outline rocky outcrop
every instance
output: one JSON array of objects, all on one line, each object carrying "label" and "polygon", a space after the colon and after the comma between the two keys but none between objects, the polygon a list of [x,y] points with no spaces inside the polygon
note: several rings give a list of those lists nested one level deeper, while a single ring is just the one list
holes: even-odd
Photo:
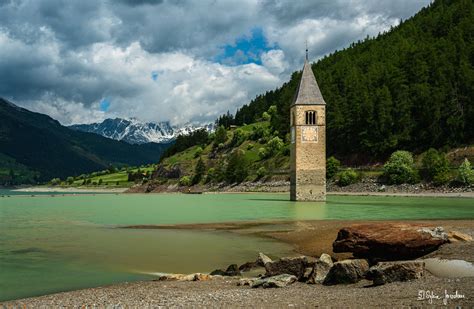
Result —
[{"label": "rocky outcrop", "polygon": [[365,277],[365,275],[369,268],[368,262],[363,259],[356,259],[352,260],[346,260],[334,263],[334,264],[330,269],[323,282],[323,284],[327,285],[344,284],[355,283],[359,281]]},{"label": "rocky outcrop", "polygon": [[401,281],[406,281],[411,280],[418,279],[422,277],[424,273],[424,262],[420,261],[401,261],[397,262],[380,262],[376,265],[371,267],[367,273],[366,278],[373,281],[373,285],[381,285],[392,282]]},{"label": "rocky outcrop", "polygon": [[333,265],[333,262],[331,257],[327,254],[323,253],[320,257],[315,263],[306,281],[307,283],[312,284],[320,283],[324,282],[325,279],[330,270]]},{"label": "rocky outcrop", "polygon": [[448,236],[441,227],[433,228],[412,224],[387,223],[381,224],[363,224],[342,228],[339,232],[336,239],[333,244],[333,250],[335,253],[348,252],[352,252],[355,257],[366,258],[373,260],[385,260],[389,261],[413,259],[427,254],[435,250],[448,241]]},{"label": "rocky outcrop", "polygon": [[299,257],[281,258],[281,259],[265,263],[265,267],[266,271],[265,276],[270,277],[278,275],[287,274],[295,276],[300,280],[304,277],[306,269],[309,265],[307,256],[301,256]]},{"label": "rocky outcrop", "polygon": [[264,288],[279,288],[287,286],[297,281],[297,277],[292,275],[286,274],[282,274],[280,275],[263,278],[245,278],[240,280],[238,284],[242,286],[247,285],[253,288],[263,287]]}]

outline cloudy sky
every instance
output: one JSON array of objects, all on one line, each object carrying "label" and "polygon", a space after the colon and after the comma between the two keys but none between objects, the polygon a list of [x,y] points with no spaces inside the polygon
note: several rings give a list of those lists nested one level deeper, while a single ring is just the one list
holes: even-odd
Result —
[{"label": "cloudy sky", "polygon": [[48,114],[64,124],[96,122],[110,117],[135,117],[144,121],[170,121],[175,124],[212,121],[219,115],[229,110],[233,112],[258,94],[277,87],[287,80],[293,71],[301,69],[307,39],[312,61],[368,35],[376,35],[414,14],[421,8],[429,4],[430,0],[198,0],[191,1],[139,0],[0,0],[0,95],[26,108]]}]

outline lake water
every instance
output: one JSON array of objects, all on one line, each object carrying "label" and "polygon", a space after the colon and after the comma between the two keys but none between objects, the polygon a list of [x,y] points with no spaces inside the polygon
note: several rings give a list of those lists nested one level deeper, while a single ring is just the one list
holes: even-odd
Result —
[{"label": "lake water", "polygon": [[259,251],[275,256],[290,254],[291,247],[275,241],[225,232],[215,232],[180,230],[140,230],[115,228],[124,225],[198,223],[242,221],[332,219],[350,219],[355,220],[380,219],[474,219],[474,203],[473,199],[453,198],[420,198],[345,196],[329,196],[327,203],[296,203],[288,201],[288,196],[283,194],[213,194],[193,195],[171,194],[127,195],[105,194],[65,196],[48,194],[31,197],[32,192],[17,196],[3,190],[0,194],[0,300],[4,300],[126,281],[152,278],[145,273],[156,272],[206,272],[235,263],[239,264],[254,259]]}]

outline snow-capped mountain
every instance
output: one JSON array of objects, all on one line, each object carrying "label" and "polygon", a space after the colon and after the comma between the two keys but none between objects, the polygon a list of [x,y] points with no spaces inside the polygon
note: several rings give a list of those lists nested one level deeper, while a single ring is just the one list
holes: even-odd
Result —
[{"label": "snow-capped mountain", "polygon": [[145,123],[141,122],[136,119],[124,119],[116,118],[114,119],[107,119],[100,123],[84,124],[78,124],[70,126],[71,129],[86,132],[95,133],[111,139],[120,140],[133,144],[142,144],[150,142],[161,143],[166,143],[175,139],[179,135],[184,135],[189,134],[196,130],[204,128],[210,132],[214,130],[214,124],[198,125],[171,126],[169,122],[149,123]]}]

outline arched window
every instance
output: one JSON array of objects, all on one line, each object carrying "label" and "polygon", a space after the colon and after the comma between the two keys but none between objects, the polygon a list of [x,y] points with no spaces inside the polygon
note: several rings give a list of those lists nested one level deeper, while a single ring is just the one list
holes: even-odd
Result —
[{"label": "arched window", "polygon": [[305,114],[305,124],[308,125],[316,125],[316,115],[317,115],[316,111],[306,111]]}]

